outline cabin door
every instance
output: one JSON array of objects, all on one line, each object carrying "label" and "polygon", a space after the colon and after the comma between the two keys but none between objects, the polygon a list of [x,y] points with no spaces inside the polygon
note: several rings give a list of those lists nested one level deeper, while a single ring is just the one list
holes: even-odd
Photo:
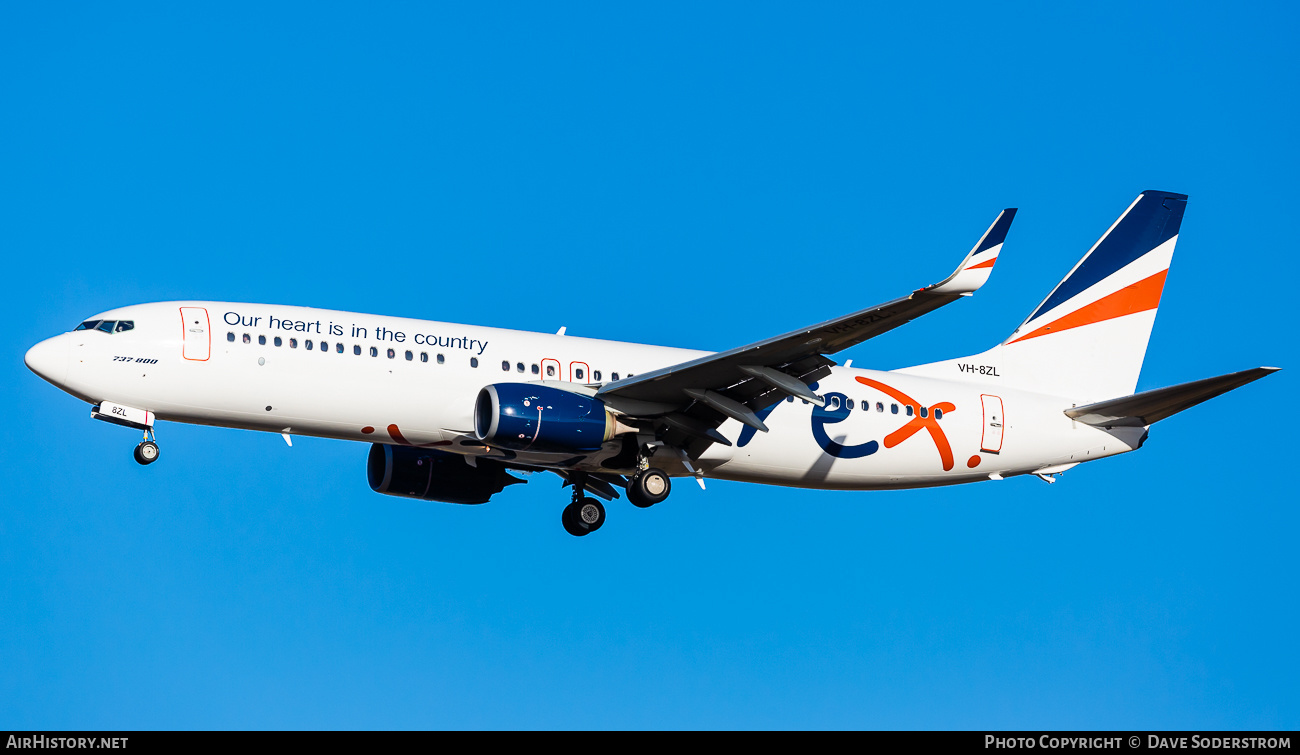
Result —
[{"label": "cabin door", "polygon": [[189,307],[181,307],[180,311],[183,327],[183,355],[186,360],[199,361],[206,361],[210,358],[211,340],[208,312],[205,308]]},{"label": "cabin door", "polygon": [[1003,404],[1001,398],[993,395],[981,394],[984,421],[981,448],[982,452],[999,453],[1003,443],[1004,431],[1004,423]]}]

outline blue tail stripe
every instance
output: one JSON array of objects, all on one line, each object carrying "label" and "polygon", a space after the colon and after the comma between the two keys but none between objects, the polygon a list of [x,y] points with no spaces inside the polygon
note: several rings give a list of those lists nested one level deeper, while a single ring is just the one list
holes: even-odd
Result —
[{"label": "blue tail stripe", "polygon": [[1099,282],[1158,246],[1178,234],[1187,199],[1186,195],[1157,191],[1145,191],[1138,202],[1118,226],[1114,228],[1068,278],[1064,280],[1031,316],[1032,320]]}]

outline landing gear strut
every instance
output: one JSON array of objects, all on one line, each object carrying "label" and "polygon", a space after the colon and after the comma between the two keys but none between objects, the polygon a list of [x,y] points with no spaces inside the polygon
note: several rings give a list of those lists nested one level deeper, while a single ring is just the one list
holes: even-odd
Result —
[{"label": "landing gear strut", "polygon": [[149,465],[158,459],[160,451],[151,428],[146,428],[144,432],[144,438],[140,444],[138,444],[134,451],[134,457],[137,462],[142,465]]},{"label": "landing gear strut", "polygon": [[579,537],[595,532],[604,524],[606,517],[605,508],[601,502],[591,497],[584,497],[585,485],[585,473],[578,472],[572,475],[573,494],[572,501],[562,512],[562,524],[569,534]]}]

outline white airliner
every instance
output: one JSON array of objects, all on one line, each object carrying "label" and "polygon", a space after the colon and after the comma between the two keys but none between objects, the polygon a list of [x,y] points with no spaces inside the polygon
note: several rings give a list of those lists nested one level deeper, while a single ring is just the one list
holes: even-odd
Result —
[{"label": "white airliner", "polygon": [[668,497],[671,477],[713,478],[812,488],[871,490],[948,485],[1032,474],[1046,480],[1078,464],[1138,449],[1153,423],[1273,372],[1267,366],[1133,395],[1186,205],[1186,195],[1148,190],[1139,195],[1055,289],[1004,342],[980,354],[888,372],[839,366],[828,357],[974,292],[989,278],[1016,210],[1004,210],[950,277],[902,298],[759,342],[718,353],[281,305],[190,301],[142,304],[104,312],[29,349],[25,364],[43,379],[93,405],[91,416],[144,431],[134,457],[143,465],[158,459],[153,429],[157,419],[283,433],[371,442],[367,468],[370,487],[381,493],[463,504],[480,504],[519,479],[508,472],[556,472],[574,491],[561,519],[567,532],[581,536],[599,529],[619,488],[635,506],[648,507]]}]

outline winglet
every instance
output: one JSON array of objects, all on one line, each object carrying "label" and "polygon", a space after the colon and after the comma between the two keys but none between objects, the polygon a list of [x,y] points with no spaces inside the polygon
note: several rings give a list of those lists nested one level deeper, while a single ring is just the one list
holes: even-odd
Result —
[{"label": "winglet", "polygon": [[920,290],[926,293],[967,295],[974,292],[987,281],[999,254],[1017,210],[1013,207],[1002,211],[954,273],[939,283]]}]

